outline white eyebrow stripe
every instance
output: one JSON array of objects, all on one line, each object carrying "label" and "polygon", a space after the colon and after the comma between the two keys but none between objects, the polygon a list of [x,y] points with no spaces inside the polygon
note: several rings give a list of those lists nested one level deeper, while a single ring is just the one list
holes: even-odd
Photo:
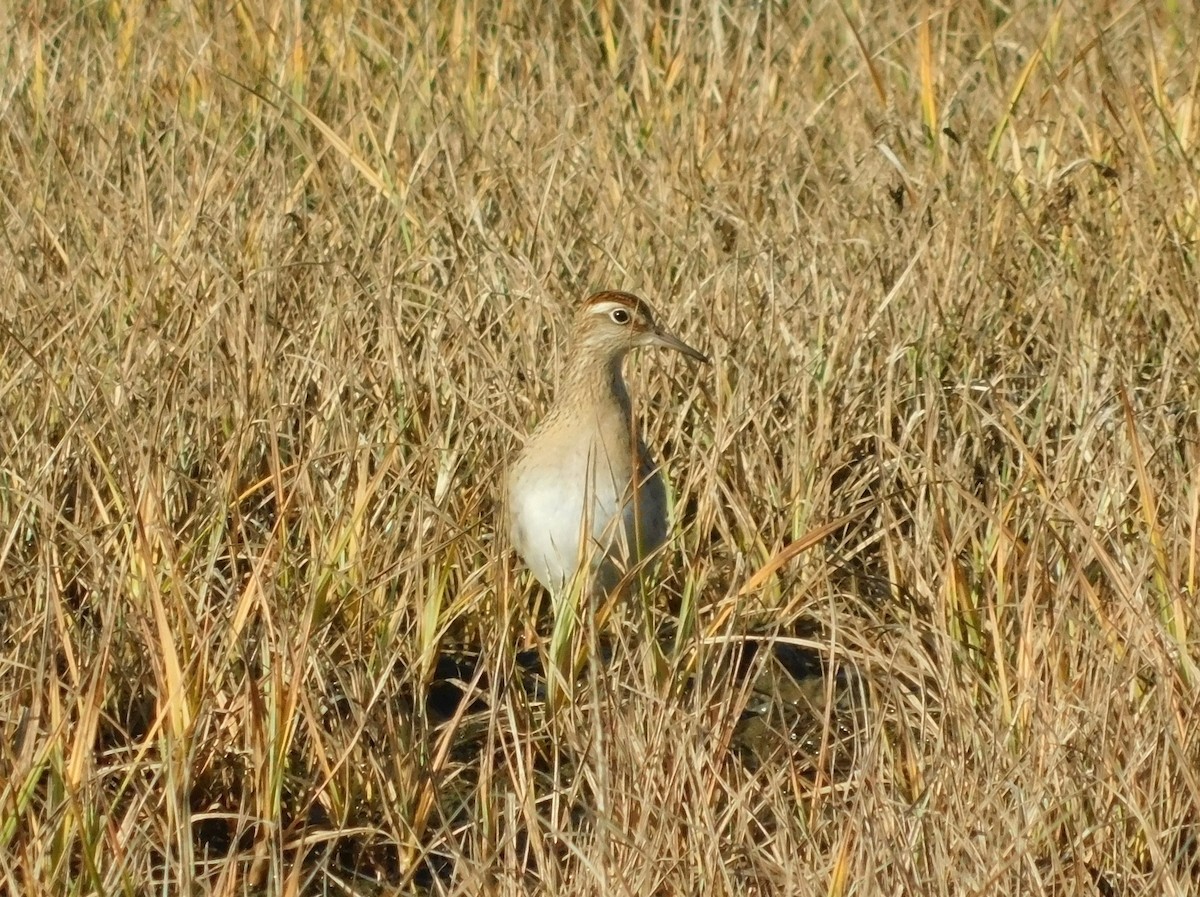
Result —
[{"label": "white eyebrow stripe", "polygon": [[599,302],[592,306],[592,310],[594,314],[609,315],[613,311],[617,309],[622,309],[634,314],[637,310],[624,303],[610,300]]}]

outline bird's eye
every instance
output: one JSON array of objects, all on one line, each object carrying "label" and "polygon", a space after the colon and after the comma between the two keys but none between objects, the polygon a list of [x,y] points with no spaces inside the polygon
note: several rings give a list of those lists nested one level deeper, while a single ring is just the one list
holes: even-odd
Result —
[{"label": "bird's eye", "polygon": [[629,323],[631,319],[630,312],[623,308],[618,308],[610,311],[610,319],[615,323],[619,325],[625,325]]}]

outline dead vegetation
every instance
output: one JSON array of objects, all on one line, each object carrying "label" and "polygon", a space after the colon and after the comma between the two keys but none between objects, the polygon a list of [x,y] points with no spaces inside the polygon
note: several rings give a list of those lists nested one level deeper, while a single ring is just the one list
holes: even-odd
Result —
[{"label": "dead vegetation", "polygon": [[[6,894],[186,893],[1184,895],[1200,877],[1200,714],[1196,596],[1200,510],[1197,112],[1200,24],[1174,4],[1028,6],[630,3],[430,4],[425,10],[52,3],[0,16],[7,43],[0,86],[0,884]],[[500,467],[550,395],[569,303],[602,286],[638,291],[717,364],[700,375],[672,358],[635,360],[631,379],[650,439],[668,466],[680,528],[650,611],[663,637],[581,621],[586,661],[567,704],[547,712],[535,591],[493,537]]]}]

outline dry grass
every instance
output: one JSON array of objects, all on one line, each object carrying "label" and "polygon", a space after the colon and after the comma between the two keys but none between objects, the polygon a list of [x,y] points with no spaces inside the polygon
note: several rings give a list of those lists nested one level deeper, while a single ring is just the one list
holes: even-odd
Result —
[{"label": "dry grass", "polygon": [[[411,13],[239,3],[207,8],[116,2],[1,11],[0,146],[0,883],[5,894],[211,893],[1188,895],[1200,876],[1200,617],[1195,606],[1200,518],[1198,271],[1200,22],[1173,4],[960,5],[770,4],[452,4]],[[670,357],[636,359],[632,385],[673,484],[680,529],[651,611],[667,637],[660,646],[618,626],[579,629],[592,654],[566,705],[548,714],[529,666],[547,632],[532,586],[493,538],[498,469],[552,392],[568,305],[596,286],[637,290],[716,365],[701,373]],[[779,551],[849,513],[818,542],[738,594]],[[795,682],[778,669],[790,650],[838,675]]]}]

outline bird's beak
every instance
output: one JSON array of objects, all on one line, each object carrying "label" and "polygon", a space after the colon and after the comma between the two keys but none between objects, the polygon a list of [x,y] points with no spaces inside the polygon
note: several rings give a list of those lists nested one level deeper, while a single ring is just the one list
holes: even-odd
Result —
[{"label": "bird's beak", "polygon": [[690,346],[671,333],[661,328],[656,328],[650,336],[650,340],[654,345],[675,350],[692,359],[707,364],[711,363],[709,358],[701,352]]}]

